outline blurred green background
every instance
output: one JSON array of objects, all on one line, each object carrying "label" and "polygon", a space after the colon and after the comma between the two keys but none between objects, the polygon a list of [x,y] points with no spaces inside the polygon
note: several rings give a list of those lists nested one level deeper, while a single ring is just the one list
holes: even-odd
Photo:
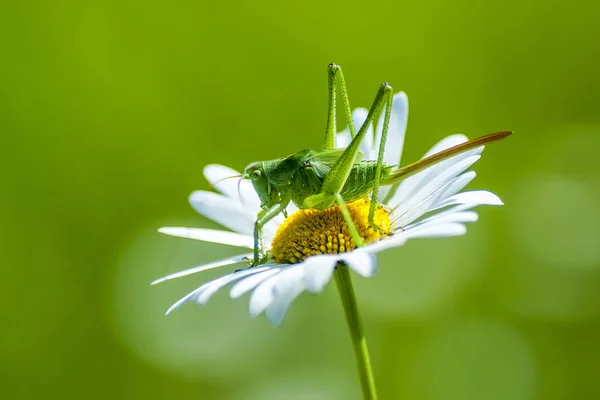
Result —
[{"label": "blurred green background", "polygon": [[208,163],[220,163],[241,169],[251,161],[274,158],[322,143],[326,114],[326,65],[333,61],[343,66],[353,106],[369,106],[380,82],[387,81],[410,96],[410,114],[404,162],[417,159],[440,138],[459,131],[473,137],[499,130],[515,130],[515,136],[486,150],[472,187],[493,190],[507,203],[503,208],[479,208],[480,219],[464,237],[413,242],[383,255],[376,278],[355,280],[382,399],[600,399],[600,45],[600,5],[590,1],[321,2],[317,1],[218,2],[214,1],[8,1],[0,4],[0,93],[2,254],[0,356],[2,399],[358,399],[360,391],[342,310],[333,284],[320,296],[302,295],[292,306],[282,326],[273,329],[264,318],[247,317],[247,298],[231,301],[223,292],[202,309],[190,305],[166,319],[164,309],[193,288],[222,272],[210,272],[152,287],[146,285],[155,277],[240,251],[158,235],[156,228],[167,225],[217,227],[193,212],[186,199],[192,190],[209,189],[201,170]]}]

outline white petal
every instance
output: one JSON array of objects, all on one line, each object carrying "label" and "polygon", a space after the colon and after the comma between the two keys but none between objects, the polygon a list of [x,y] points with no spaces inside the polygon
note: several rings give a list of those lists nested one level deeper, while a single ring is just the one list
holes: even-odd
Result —
[{"label": "white petal", "polygon": [[200,293],[211,284],[216,281],[221,280],[230,276],[231,275],[227,275],[206,283],[202,285],[182,298],[171,306],[166,312],[165,315],[168,315],[174,311],[178,310],[182,305],[191,300],[199,293]]},{"label": "white petal", "polygon": [[465,135],[461,134],[455,134],[446,137],[437,143],[425,154],[423,158],[427,157],[449,148],[468,141],[468,139]]},{"label": "white petal", "polygon": [[[266,224],[263,228],[263,240],[266,247],[270,248],[271,243],[276,234],[279,227],[284,222],[285,218],[283,214],[284,213],[280,213]],[[287,212],[289,216],[298,210],[294,207],[293,208],[291,203],[287,208]]]},{"label": "white petal", "polygon": [[[356,132],[358,132],[365,120],[368,114],[368,110],[364,108],[356,108],[352,113],[352,118],[354,127]],[[346,127],[345,129],[336,135],[336,148],[340,149],[345,148],[349,145],[352,139],[350,132],[349,127]],[[373,146],[373,141],[372,128],[370,128],[370,132],[367,132],[363,141],[360,148],[365,155],[365,157],[369,154]]]},{"label": "white petal", "polygon": [[[443,208],[445,209],[436,213],[425,220],[417,222],[421,224],[425,221],[435,220],[444,216],[454,214],[468,210],[480,205],[502,205],[502,203],[498,197],[491,192],[483,191],[476,191],[472,192],[464,192],[450,198],[443,202],[441,202],[436,206],[429,209],[429,212]],[[402,227],[395,220],[392,224],[392,228]],[[474,195],[462,196],[469,193],[475,193]],[[457,205],[454,207],[446,208],[452,205]],[[470,203],[469,200],[473,200]],[[410,228],[410,224],[409,226],[406,228]]]},{"label": "white petal", "polygon": [[440,208],[460,204],[470,204],[474,207],[480,205],[489,205],[498,206],[503,205],[502,200],[496,195],[488,191],[482,191],[470,191],[457,194],[446,199],[438,204],[435,208]]},{"label": "white petal", "polygon": [[214,286],[214,285],[218,285],[223,282],[229,283],[233,277],[238,278],[248,275],[248,271],[254,273],[256,272],[248,269],[246,270],[240,271],[229,274],[223,276],[208,282],[202,285],[196,289],[185,296],[174,304],[167,310],[165,314],[167,315],[174,311],[179,309],[181,306],[187,302],[192,301],[198,296],[202,294],[203,291]]},{"label": "white petal", "polygon": [[273,300],[274,296],[274,287],[277,282],[279,276],[284,269],[284,268],[278,269],[278,273],[261,282],[256,288],[253,292],[250,298],[249,305],[249,312],[251,317],[256,317],[261,313],[270,305]]},{"label": "white petal", "polygon": [[[451,180],[461,172],[465,170],[474,163],[479,160],[480,156],[478,153],[480,147],[455,156],[430,167],[408,178],[401,183],[395,196],[394,200],[390,201],[391,205],[395,200],[399,203],[403,202],[412,197],[440,175],[444,176],[447,181]],[[461,169],[454,167],[456,164],[465,167]],[[452,170],[453,174],[449,173],[449,170]]]},{"label": "white petal", "polygon": [[[449,215],[458,214],[471,209],[478,205],[469,203],[467,204],[460,204],[456,206],[444,209],[444,210],[437,212],[433,215],[427,219],[427,223],[435,224],[437,220],[444,218]],[[406,227],[406,230],[411,229],[416,226],[422,226],[426,219],[413,225]]]},{"label": "white petal", "polygon": [[461,223],[476,222],[478,219],[478,214],[473,211],[460,211],[462,212],[444,213],[431,216],[408,227],[407,226],[407,230],[411,230],[419,226],[431,223],[439,224],[443,224],[455,222]]},{"label": "white petal", "polygon": [[[435,194],[435,197],[432,197],[423,202],[419,205],[420,209],[415,213],[420,214],[440,208],[444,201],[461,190],[473,180],[476,175],[475,171],[468,171],[456,177],[449,182]],[[401,226],[396,217],[395,216],[391,227],[401,227]],[[398,216],[398,209],[393,212]]]},{"label": "white petal", "polygon": [[468,171],[458,176],[453,179],[444,187],[440,193],[439,198],[442,201],[456,194],[470,183],[476,176],[476,171]]},{"label": "white petal", "polygon": [[[462,223],[454,222],[445,223],[441,218],[440,222],[433,220],[426,224],[410,227],[405,230],[395,232],[394,235],[382,240],[367,245],[360,250],[373,254],[393,248],[403,246],[409,239],[416,238],[427,238],[451,236],[461,235],[465,233],[466,229]],[[451,215],[457,215],[455,220],[467,219],[472,220],[474,216],[466,213],[454,213]],[[449,216],[448,221],[453,221]]]},{"label": "white petal", "polygon": [[[364,154],[363,160],[370,160],[374,159],[373,157],[376,152],[374,148],[374,135],[373,124],[370,124],[368,129],[363,140],[360,144],[360,149]],[[358,132],[364,123],[368,114],[368,110],[364,108],[357,108],[353,111],[352,116],[356,132]],[[376,160],[376,154],[375,157]]]},{"label": "white petal", "polygon": [[273,325],[279,325],[281,322],[290,304],[305,288],[303,283],[304,273],[304,269],[298,265],[282,272],[278,278],[277,283],[274,288],[274,299],[265,311],[267,317]]},{"label": "white petal", "polygon": [[345,130],[337,134],[335,138],[335,144],[336,148],[341,149],[345,148],[350,144],[351,140],[351,138],[350,133],[348,128],[345,129]]},{"label": "white petal", "polygon": [[239,200],[243,207],[247,209],[249,213],[254,215],[261,211],[260,200],[252,184],[249,180],[242,179],[239,183]]},{"label": "white petal", "polygon": [[345,254],[341,254],[341,259],[353,270],[359,274],[364,277],[369,277],[373,275],[376,271],[376,259],[374,255],[366,251],[356,251]]},{"label": "white petal", "polygon": [[195,191],[189,197],[189,202],[196,211],[206,217],[234,231],[244,234],[252,235],[255,221],[255,217],[249,208],[245,208],[241,203],[224,196],[212,192],[202,191]]},{"label": "white petal", "polygon": [[[237,179],[224,179],[240,173],[227,167],[215,164],[205,166],[205,175],[213,187],[222,192],[226,197],[224,198],[212,192],[202,191],[193,192],[189,198],[189,202],[196,211],[208,218],[213,220],[234,231],[251,235],[253,233],[254,225],[257,215],[261,211],[260,201],[250,181]],[[277,230],[285,218],[280,214],[270,221],[263,228],[263,236],[266,243],[270,243]],[[291,203],[287,209],[289,215],[298,209]]]},{"label": "white petal", "polygon": [[253,255],[252,253],[240,255],[198,266],[194,267],[181,271],[168,275],[151,282],[151,285],[153,285],[169,280],[189,275],[208,270],[224,266],[242,262]]},{"label": "white petal", "polygon": [[175,303],[165,312],[165,315],[168,315],[174,311],[178,310],[183,304],[187,302],[194,296],[195,296],[198,291],[202,290],[205,286],[204,285],[191,292]]},{"label": "white petal", "polygon": [[297,281],[298,285],[293,288],[293,291],[288,292],[285,296],[279,297],[274,300],[265,311],[266,316],[272,325],[277,326],[281,323],[290,305],[297,296],[303,291],[303,287]]},{"label": "white petal", "polygon": [[439,194],[443,192],[442,188],[450,182],[459,174],[468,168],[481,157],[476,155],[465,159],[453,165],[442,171],[430,181],[425,183],[418,191],[414,192],[410,198],[398,205],[394,210],[394,214],[398,224],[405,226],[422,215],[427,212],[432,205],[436,204],[439,198]]},{"label": "white petal", "polygon": [[209,229],[197,228],[175,227],[164,227],[157,230],[161,233],[173,236],[198,240],[212,243],[216,243],[239,247],[254,248],[254,242],[253,237],[232,232]]},{"label": "white petal", "polygon": [[[389,165],[399,165],[400,163],[404,142],[408,116],[408,100],[405,92],[399,92],[393,96],[393,103],[384,155],[384,162]],[[383,122],[386,110],[382,110],[377,126],[374,148],[378,153],[383,127]]]},{"label": "white petal", "polygon": [[231,274],[215,280],[209,283],[205,289],[200,293],[195,296],[194,300],[198,305],[202,306],[206,304],[212,296],[214,294],[219,290],[225,286],[229,284],[244,278],[248,276],[252,276],[266,270],[266,267],[258,267],[254,268],[248,268],[244,270],[235,272]]},{"label": "white petal", "polygon": [[337,256],[327,255],[322,256],[315,256],[309,257],[302,263],[304,270],[304,285],[309,292],[315,294],[320,293],[330,280],[338,260]]},{"label": "white petal", "polygon": [[[394,196],[390,199],[389,204],[399,204],[412,197],[414,193],[418,191],[432,179],[453,165],[467,158],[481,154],[483,150],[483,146],[482,146],[454,156],[448,159],[431,166],[420,172],[408,178],[401,182]],[[425,156],[426,157],[450,147],[464,142],[468,139],[463,135],[453,135],[444,139],[433,147]]]},{"label": "white petal", "polygon": [[446,237],[464,235],[466,232],[466,228],[463,224],[459,223],[438,224],[434,223],[430,223],[419,227],[414,229],[414,231],[411,231],[407,234],[409,238],[423,238]]},{"label": "white petal", "polygon": [[476,175],[474,171],[470,171],[460,175],[449,182],[443,187],[435,193],[425,199],[419,204],[413,206],[408,215],[399,215],[397,210],[393,210],[392,214],[392,228],[395,229],[403,228],[419,216],[426,214],[428,212],[444,207],[446,203],[445,202],[449,197],[466,186]]},{"label": "white petal", "polygon": [[252,290],[256,287],[262,282],[274,275],[280,272],[279,268],[271,268],[251,276],[239,281],[232,287],[230,292],[230,296],[235,299]]},{"label": "white petal", "polygon": [[403,246],[408,239],[405,232],[401,231],[396,233],[392,236],[382,240],[375,242],[373,242],[364,247],[365,251],[367,251],[374,254],[395,247]]},{"label": "white petal", "polygon": [[205,166],[203,171],[206,178],[212,187],[228,197],[235,199],[239,199],[237,188],[237,183],[241,174],[241,173],[231,168],[217,164],[210,164]]},{"label": "white petal", "polygon": [[245,205],[254,209],[257,213],[260,209],[260,201],[250,181],[246,180],[240,180],[241,174],[237,171],[228,167],[217,164],[210,164],[204,167],[204,174],[211,186],[228,197]]},{"label": "white petal", "polygon": [[439,202],[439,191],[432,194],[423,200],[419,203],[415,205],[409,210],[400,215],[396,216],[396,211],[393,212],[392,227],[393,230],[396,230],[400,228],[405,228],[426,214],[433,209],[435,204]]},{"label": "white petal", "polygon": [[[384,200],[388,195],[393,188],[394,187],[389,185],[387,186],[380,186],[377,198],[379,203],[384,203]],[[369,195],[369,200],[371,197],[371,195]]]}]

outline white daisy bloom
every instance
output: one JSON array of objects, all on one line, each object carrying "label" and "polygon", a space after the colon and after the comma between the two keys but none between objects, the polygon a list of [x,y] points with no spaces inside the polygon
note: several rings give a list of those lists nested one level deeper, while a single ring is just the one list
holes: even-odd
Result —
[{"label": "white daisy bloom", "polygon": [[[399,184],[380,188],[376,218],[379,225],[388,227],[387,234],[375,233],[368,221],[369,200],[362,199],[348,204],[348,208],[365,243],[363,247],[355,248],[338,206],[323,211],[311,210],[298,210],[291,202],[287,209],[288,219],[282,213],[267,223],[263,230],[263,241],[272,261],[260,266],[236,270],[204,284],[185,296],[168,309],[167,314],[189,302],[204,306],[219,289],[230,286],[230,296],[235,299],[250,291],[249,313],[253,317],[265,313],[270,322],[276,325],[281,322],[291,302],[302,292],[320,293],[330,280],[338,263],[344,263],[356,273],[364,277],[371,277],[376,271],[376,254],[387,249],[403,245],[408,239],[456,236],[466,234],[465,223],[477,221],[478,215],[471,209],[480,205],[503,205],[502,201],[493,193],[483,190],[460,192],[477,174],[473,171],[467,171],[480,157],[483,150],[482,146],[454,156],[407,178]],[[193,192],[189,198],[192,207],[201,214],[224,226],[227,230],[175,227],[160,228],[160,232],[170,235],[249,249],[254,249],[253,231],[257,215],[261,210],[259,199],[249,180],[223,179],[241,174],[222,165],[207,165],[203,171],[207,179],[219,193],[204,191]],[[384,160],[387,165],[398,165],[403,147],[408,113],[408,102],[405,94],[401,92],[394,96]],[[254,256],[250,251],[239,255],[171,274],[157,280],[153,284],[211,269],[245,263]],[[365,160],[376,160],[382,126],[382,116],[376,129],[371,128],[361,146]],[[444,138],[428,151],[425,157],[467,141],[465,135],[457,134]],[[336,147],[343,148],[351,141],[348,129],[336,135]],[[366,109],[356,109],[353,114],[355,126],[361,126],[367,114]]]}]

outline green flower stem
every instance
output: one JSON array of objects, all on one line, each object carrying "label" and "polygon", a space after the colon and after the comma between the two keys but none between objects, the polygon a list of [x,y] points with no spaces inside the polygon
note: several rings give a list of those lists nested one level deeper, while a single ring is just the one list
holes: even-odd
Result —
[{"label": "green flower stem", "polygon": [[363,327],[359,314],[353,288],[349,268],[340,262],[336,267],[335,278],[343,305],[354,349],[364,400],[377,400],[376,388]]}]

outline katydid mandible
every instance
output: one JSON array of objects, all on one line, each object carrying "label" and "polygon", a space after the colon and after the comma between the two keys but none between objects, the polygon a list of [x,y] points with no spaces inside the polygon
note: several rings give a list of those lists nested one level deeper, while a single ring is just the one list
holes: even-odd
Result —
[{"label": "katydid mandible", "polygon": [[[513,132],[498,132],[474,139],[447,149],[403,167],[395,169],[393,165],[386,165],[383,161],[387,133],[390,122],[392,102],[392,87],[387,83],[381,84],[364,123],[356,133],[354,126],[345,82],[341,68],[337,65],[331,63],[328,67],[328,113],[325,140],[321,150],[306,149],[283,158],[253,163],[245,169],[242,179],[250,179],[260,200],[262,211],[258,214],[254,229],[254,253],[253,266],[263,263],[266,259],[266,254],[262,250],[262,229],[265,224],[280,213],[284,213],[291,200],[299,209],[315,209],[322,210],[338,204],[353,239],[358,247],[362,242],[345,204],[371,194],[370,201],[369,222],[374,230],[381,231],[374,220],[379,186],[396,184],[415,173],[457,154],[509,136]],[[375,117],[379,112],[385,101],[385,107],[382,131],[377,160],[363,160],[359,147]],[[336,119],[336,92],[338,81],[342,95],[346,119],[352,139],[349,145],[344,149],[335,149]]]}]

